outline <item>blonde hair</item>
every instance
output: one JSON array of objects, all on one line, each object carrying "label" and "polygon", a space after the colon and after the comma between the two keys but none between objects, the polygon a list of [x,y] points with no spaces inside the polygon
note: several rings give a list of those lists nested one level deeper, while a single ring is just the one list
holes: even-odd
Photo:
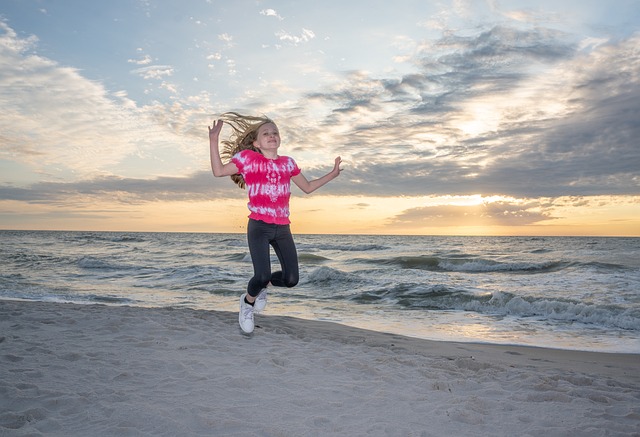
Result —
[{"label": "blonde hair", "polygon": [[[272,120],[265,116],[259,117],[242,115],[235,112],[228,112],[221,114],[220,119],[222,120],[232,128],[232,132],[228,140],[221,141],[223,148],[221,152],[221,158],[228,163],[234,155],[244,150],[252,150],[262,154],[262,152],[253,145],[257,138],[258,129],[265,124],[272,123],[276,124]],[[245,188],[245,182],[242,174],[235,174],[230,177],[240,188]]]}]

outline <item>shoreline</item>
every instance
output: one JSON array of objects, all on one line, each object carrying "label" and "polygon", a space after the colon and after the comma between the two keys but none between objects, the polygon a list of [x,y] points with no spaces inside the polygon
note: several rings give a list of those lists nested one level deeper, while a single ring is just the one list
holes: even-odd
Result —
[{"label": "shoreline", "polygon": [[0,300],[0,393],[0,435],[257,435],[481,435],[640,435],[640,354],[577,351],[534,347],[434,341],[355,328],[331,322],[304,320],[286,316],[260,315],[253,335],[240,334],[236,313],[204,310],[94,305]]}]

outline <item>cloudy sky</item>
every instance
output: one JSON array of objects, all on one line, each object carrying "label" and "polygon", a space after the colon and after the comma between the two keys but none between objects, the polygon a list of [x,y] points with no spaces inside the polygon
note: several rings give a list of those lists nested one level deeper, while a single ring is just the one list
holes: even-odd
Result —
[{"label": "cloudy sky", "polygon": [[557,235],[640,235],[640,3],[636,0],[473,0],[322,1],[114,0],[99,2],[80,0],[2,0],[0,12],[0,229],[42,229],[213,232],[245,232],[247,195],[227,178],[214,178],[210,171],[207,127],[219,113],[230,111],[269,116],[277,122],[284,140],[280,152],[294,157],[309,179],[330,171],[335,156],[343,156],[342,176],[308,197],[294,187],[291,207],[294,233]]}]

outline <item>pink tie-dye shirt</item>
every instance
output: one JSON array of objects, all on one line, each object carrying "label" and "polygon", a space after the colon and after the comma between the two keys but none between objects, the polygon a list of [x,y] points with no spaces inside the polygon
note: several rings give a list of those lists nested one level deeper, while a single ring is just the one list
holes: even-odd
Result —
[{"label": "pink tie-dye shirt", "polygon": [[274,160],[269,159],[257,152],[250,150],[244,150],[233,156],[232,160],[245,180],[249,200],[248,205],[250,212],[249,218],[275,224],[289,224],[290,179],[300,173],[300,169],[292,158],[285,156],[280,156]]}]

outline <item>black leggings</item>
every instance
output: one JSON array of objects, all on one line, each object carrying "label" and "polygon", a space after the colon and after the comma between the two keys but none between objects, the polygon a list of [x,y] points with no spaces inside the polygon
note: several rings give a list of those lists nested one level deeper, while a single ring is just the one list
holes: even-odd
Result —
[{"label": "black leggings", "polygon": [[[254,275],[248,283],[247,291],[250,296],[255,297],[264,289],[270,281],[273,286],[290,287],[297,285],[299,278],[299,272],[297,250],[290,229],[290,225],[283,225],[269,224],[258,220],[250,219],[248,224],[247,233],[248,244],[254,270]],[[273,247],[281,266],[281,271],[271,273],[270,246]]]}]

